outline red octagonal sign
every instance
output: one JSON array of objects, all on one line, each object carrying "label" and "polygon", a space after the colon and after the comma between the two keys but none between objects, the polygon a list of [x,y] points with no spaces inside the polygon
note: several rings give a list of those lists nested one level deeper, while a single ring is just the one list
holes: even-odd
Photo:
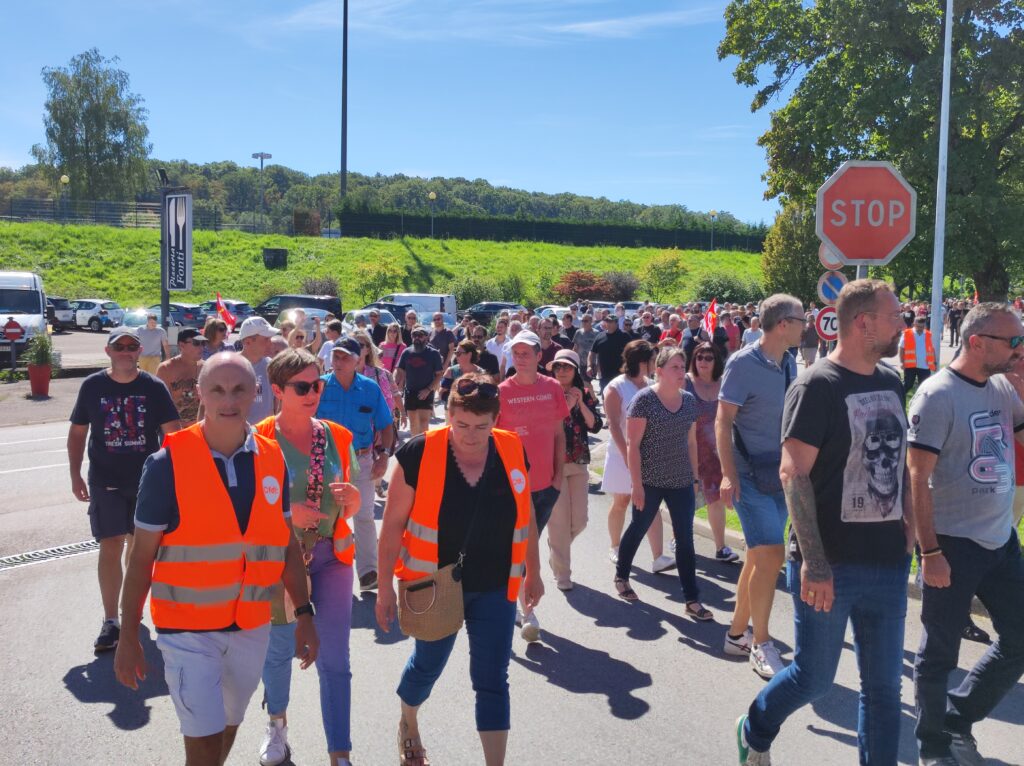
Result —
[{"label": "red octagonal sign", "polygon": [[816,230],[819,239],[838,255],[845,265],[883,265],[891,261],[914,236],[916,229],[916,192],[890,162],[880,161],[851,161],[844,163],[817,191]]}]

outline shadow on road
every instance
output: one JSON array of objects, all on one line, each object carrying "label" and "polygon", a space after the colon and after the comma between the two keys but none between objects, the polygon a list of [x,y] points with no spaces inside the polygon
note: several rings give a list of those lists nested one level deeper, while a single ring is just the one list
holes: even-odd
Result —
[{"label": "shadow on road", "polygon": [[631,720],[639,719],[649,711],[651,705],[632,694],[635,690],[652,686],[651,674],[639,671],[627,662],[613,658],[608,653],[591,649],[544,630],[542,643],[532,643],[526,647],[525,656],[513,655],[512,660],[526,669],[545,676],[548,682],[574,694],[597,694],[607,697],[609,712],[617,718]]},{"label": "shadow on road", "polygon": [[67,689],[81,703],[114,705],[107,714],[114,725],[123,730],[137,730],[149,724],[151,707],[146,700],[170,694],[164,678],[164,667],[162,657],[146,626],[140,626],[140,637],[147,665],[147,678],[139,683],[139,691],[134,691],[123,686],[116,680],[113,669],[113,651],[98,656],[90,663],[73,667],[65,674],[63,681]]},{"label": "shadow on road", "polygon": [[352,622],[352,629],[368,629],[374,631],[375,643],[385,645],[399,643],[408,639],[399,627],[397,618],[393,623],[389,632],[384,632],[379,626],[376,619],[375,611],[377,596],[376,592],[368,591],[362,593],[360,598],[353,598]]}]

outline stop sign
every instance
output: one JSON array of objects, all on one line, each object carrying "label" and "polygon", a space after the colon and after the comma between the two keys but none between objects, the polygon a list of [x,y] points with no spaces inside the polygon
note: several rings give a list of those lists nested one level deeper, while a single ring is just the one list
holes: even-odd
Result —
[{"label": "stop sign", "polygon": [[885,265],[914,237],[916,229],[916,192],[889,161],[846,161],[817,191],[816,232],[820,240],[836,253],[845,265]]}]

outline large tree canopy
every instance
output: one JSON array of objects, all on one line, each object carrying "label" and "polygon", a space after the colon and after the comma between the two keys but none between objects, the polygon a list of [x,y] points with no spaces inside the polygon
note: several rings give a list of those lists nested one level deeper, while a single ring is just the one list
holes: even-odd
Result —
[{"label": "large tree canopy", "polygon": [[129,75],[116,67],[118,58],[106,59],[94,48],[72,58],[68,67],[44,68],[41,73],[48,92],[44,116],[46,146],[33,146],[33,155],[56,176],[69,175],[71,193],[74,197],[93,200],[130,200],[145,187],[146,159],[151,148],[147,141],[146,111],[141,97],[129,91]]},{"label": "large tree canopy", "polygon": [[[789,99],[772,112],[770,128],[758,141],[768,152],[767,195],[813,211],[815,189],[847,159],[883,159],[892,161],[918,192],[917,237],[886,271],[903,286],[912,287],[928,284],[933,242],[942,64],[943,0],[732,0],[726,11],[727,32],[719,47],[719,57],[738,56],[734,77],[741,84],[758,87],[751,108],[758,111],[786,93]],[[946,274],[972,276],[983,298],[1005,299],[1010,277],[1024,261],[1024,216],[1020,215],[1024,148],[1024,4],[1019,0],[956,0],[953,23],[953,62],[946,244]]]}]

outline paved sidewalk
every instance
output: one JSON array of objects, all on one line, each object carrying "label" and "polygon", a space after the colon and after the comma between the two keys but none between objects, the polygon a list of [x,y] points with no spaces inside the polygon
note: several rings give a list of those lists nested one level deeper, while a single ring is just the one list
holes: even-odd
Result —
[{"label": "paved sidewalk", "polygon": [[45,398],[35,399],[30,396],[30,386],[28,380],[7,384],[0,384],[0,427],[35,424],[68,420],[84,377],[54,379],[50,381],[49,397]]}]

